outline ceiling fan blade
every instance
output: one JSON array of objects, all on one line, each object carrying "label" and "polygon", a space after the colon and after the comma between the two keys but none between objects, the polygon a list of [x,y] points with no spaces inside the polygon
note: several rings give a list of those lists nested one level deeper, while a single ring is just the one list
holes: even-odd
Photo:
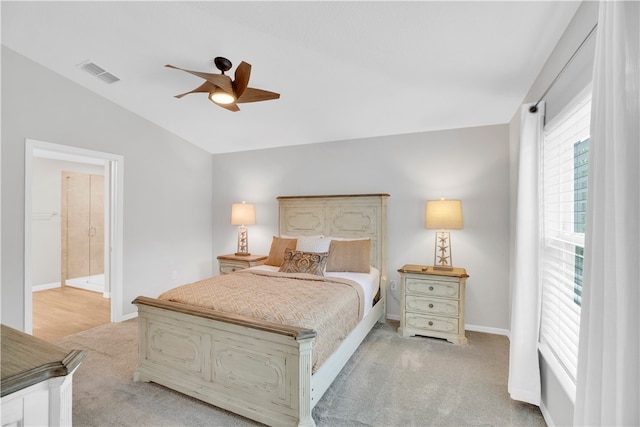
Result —
[{"label": "ceiling fan blade", "polygon": [[276,99],[280,99],[280,94],[274,92],[248,87],[247,87],[243,94],[237,99],[236,103],[246,103],[263,101]]},{"label": "ceiling fan blade", "polygon": [[250,78],[251,70],[251,65],[243,61],[242,61],[236,69],[235,74],[235,79],[233,85],[235,90],[236,98],[240,98],[244,92],[247,87]]},{"label": "ceiling fan blade", "polygon": [[175,96],[175,98],[180,98],[188,94],[195,93],[207,92],[208,93],[215,91],[215,90],[217,86],[212,83],[208,81],[205,81],[202,85],[195,89],[191,91],[180,94]]},{"label": "ceiling fan blade", "polygon": [[218,106],[226,109],[230,111],[235,112],[240,111],[240,110],[236,103],[224,104],[217,103],[213,101],[210,101],[213,103]]},{"label": "ceiling fan blade", "polygon": [[188,70],[177,67],[168,64],[164,66],[166,67],[181,70],[204,79],[213,84],[219,87],[226,92],[233,93],[233,88],[230,77],[220,74],[214,74],[195,71]]}]

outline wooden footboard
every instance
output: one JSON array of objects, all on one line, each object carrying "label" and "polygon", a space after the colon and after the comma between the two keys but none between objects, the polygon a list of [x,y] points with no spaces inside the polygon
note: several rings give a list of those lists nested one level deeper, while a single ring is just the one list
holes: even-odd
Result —
[{"label": "wooden footboard", "polygon": [[138,297],[132,302],[138,306],[139,330],[139,356],[134,375],[135,381],[152,381],[211,404],[269,425],[315,425],[311,412],[311,347],[315,332],[311,330],[255,321],[240,316],[226,315],[209,310],[191,307],[181,304],[144,297]]}]

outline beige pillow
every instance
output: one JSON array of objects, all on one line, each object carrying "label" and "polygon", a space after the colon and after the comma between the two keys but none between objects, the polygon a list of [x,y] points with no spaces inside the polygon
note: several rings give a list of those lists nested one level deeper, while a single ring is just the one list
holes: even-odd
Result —
[{"label": "beige pillow", "polygon": [[364,239],[362,240],[332,240],[330,245],[326,268],[326,272],[355,272],[370,273],[370,239]]},{"label": "beige pillow", "polygon": [[289,248],[293,250],[296,248],[297,240],[296,238],[283,238],[274,236],[272,242],[268,257],[264,264],[278,267],[282,266],[284,258],[285,249]]},{"label": "beige pillow", "polygon": [[322,276],[327,262],[328,253],[308,252],[294,251],[288,248],[286,248],[284,256],[284,261],[279,270],[280,272],[293,273],[304,273]]}]

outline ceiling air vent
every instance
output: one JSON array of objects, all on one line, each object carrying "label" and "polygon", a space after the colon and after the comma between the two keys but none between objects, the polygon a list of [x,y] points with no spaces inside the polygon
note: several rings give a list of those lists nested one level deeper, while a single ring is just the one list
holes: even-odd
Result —
[{"label": "ceiling air vent", "polygon": [[80,68],[95,76],[101,80],[109,84],[114,83],[120,80],[120,79],[111,73],[107,72],[106,70],[94,63],[90,61],[85,61],[79,65]]}]

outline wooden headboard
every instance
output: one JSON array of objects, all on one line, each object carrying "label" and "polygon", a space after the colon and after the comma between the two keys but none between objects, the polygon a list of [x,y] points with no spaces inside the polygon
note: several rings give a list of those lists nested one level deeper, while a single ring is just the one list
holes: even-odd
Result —
[{"label": "wooden headboard", "polygon": [[387,270],[386,266],[387,258],[386,248],[387,244],[386,205],[388,194],[363,194],[359,195],[290,196],[281,196],[277,198],[279,202],[279,234],[292,236],[305,235],[321,235],[334,237],[351,238],[367,237],[371,239],[371,264],[381,272],[381,284],[386,286]]}]

